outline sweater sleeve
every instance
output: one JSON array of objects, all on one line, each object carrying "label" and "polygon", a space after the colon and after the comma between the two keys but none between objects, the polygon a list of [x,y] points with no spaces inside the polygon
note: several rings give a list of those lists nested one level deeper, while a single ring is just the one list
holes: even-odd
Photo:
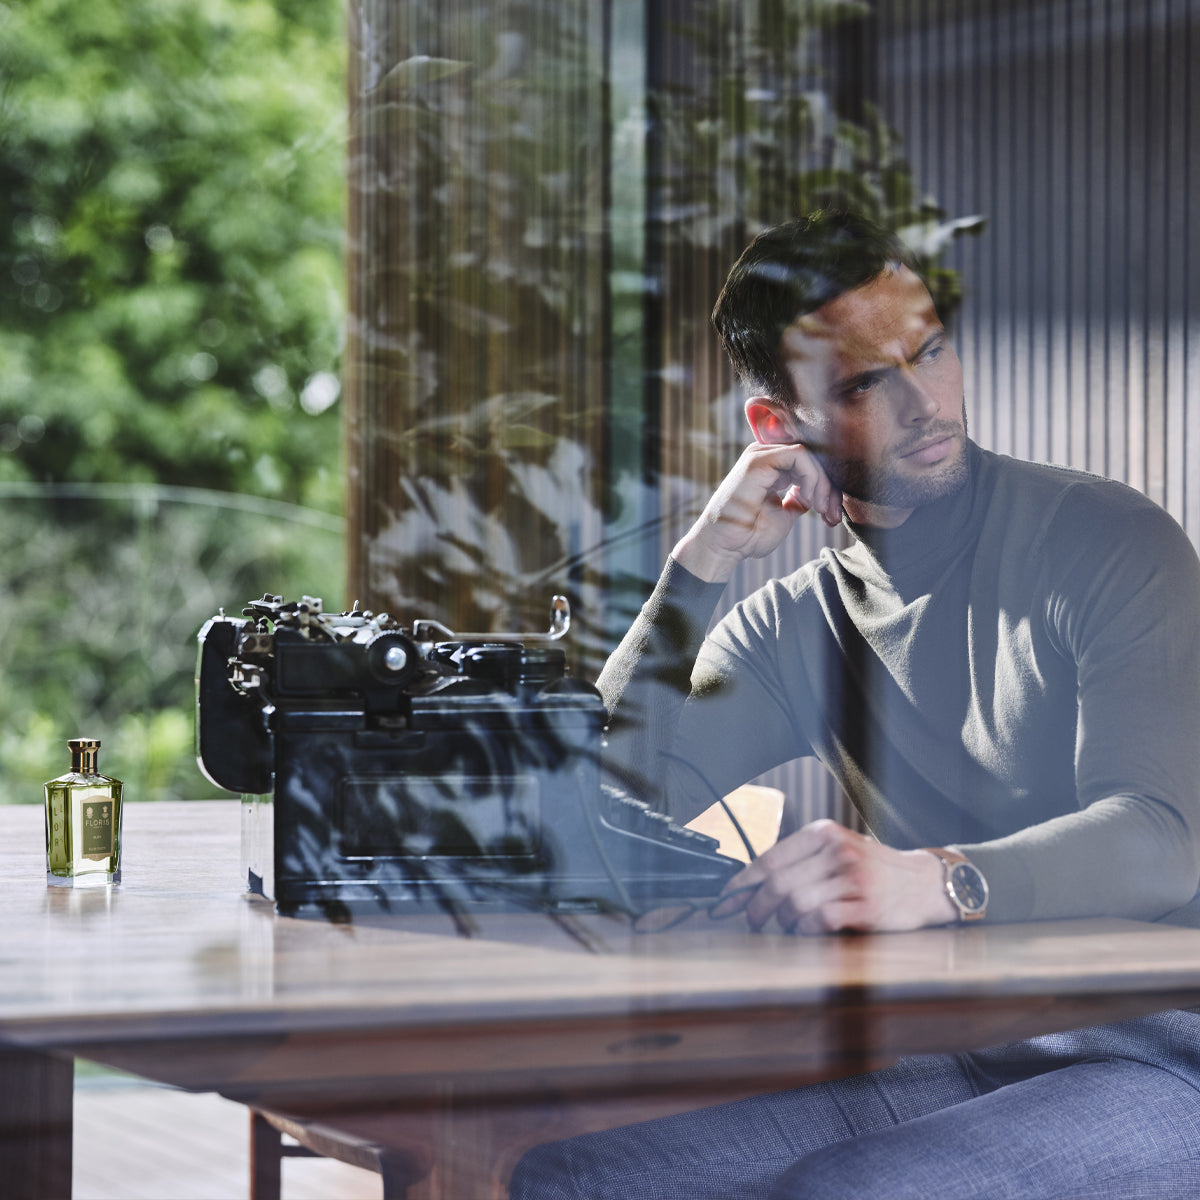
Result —
[{"label": "sweater sleeve", "polygon": [[[766,630],[755,646],[745,640],[704,636],[725,585],[703,582],[671,559],[646,604],[600,675],[598,686],[609,714],[605,773],[623,788],[681,822],[689,820],[732,789],[782,761],[809,752],[801,743],[771,681],[775,640]],[[737,611],[721,627],[742,627]]]},{"label": "sweater sleeve", "polygon": [[1048,577],[1045,613],[1032,615],[1046,620],[1061,653],[1075,662],[1078,685],[1078,715],[1075,754],[1076,810],[993,841],[958,847],[982,869],[992,889],[991,918],[1013,920],[1095,915],[1159,919],[1191,902],[1200,881],[1200,561],[1181,528],[1164,512],[1143,499],[1099,519],[1087,493],[1067,498],[1054,518],[1043,559]]}]

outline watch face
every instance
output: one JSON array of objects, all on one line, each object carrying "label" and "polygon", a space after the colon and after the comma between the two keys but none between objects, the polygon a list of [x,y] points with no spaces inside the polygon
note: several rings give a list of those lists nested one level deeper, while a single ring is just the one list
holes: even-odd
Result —
[{"label": "watch face", "polygon": [[969,863],[957,863],[950,869],[949,881],[955,899],[964,912],[973,913],[981,912],[986,905],[988,896],[987,884],[979,870]]}]

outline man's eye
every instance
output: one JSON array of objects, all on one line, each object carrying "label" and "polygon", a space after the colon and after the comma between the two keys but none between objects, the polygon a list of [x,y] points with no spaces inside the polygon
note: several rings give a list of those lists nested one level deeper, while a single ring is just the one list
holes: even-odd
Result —
[{"label": "man's eye", "polygon": [[871,391],[878,381],[877,377],[869,376],[861,379],[847,388],[844,394],[848,397],[854,397],[864,395]]}]

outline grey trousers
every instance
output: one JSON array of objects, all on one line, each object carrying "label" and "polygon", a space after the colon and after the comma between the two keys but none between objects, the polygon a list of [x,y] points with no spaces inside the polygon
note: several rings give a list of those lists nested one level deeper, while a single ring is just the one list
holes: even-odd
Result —
[{"label": "grey trousers", "polygon": [[524,1156],[512,1178],[510,1200],[900,1200],[1117,1200],[1178,1200],[1200,1196],[1200,1014],[1174,1011],[1128,1022],[1051,1035],[967,1054],[908,1057],[889,1069],[777,1093],[538,1147]]}]

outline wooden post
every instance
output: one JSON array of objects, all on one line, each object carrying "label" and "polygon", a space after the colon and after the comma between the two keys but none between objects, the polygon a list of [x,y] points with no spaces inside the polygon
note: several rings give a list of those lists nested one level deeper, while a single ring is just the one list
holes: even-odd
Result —
[{"label": "wooden post", "polygon": [[11,1200],[70,1200],[72,1179],[72,1119],[74,1072],[73,1060],[9,1046],[0,1048],[0,1076],[6,1083],[0,1091],[0,1178],[3,1182],[3,1194]]}]

